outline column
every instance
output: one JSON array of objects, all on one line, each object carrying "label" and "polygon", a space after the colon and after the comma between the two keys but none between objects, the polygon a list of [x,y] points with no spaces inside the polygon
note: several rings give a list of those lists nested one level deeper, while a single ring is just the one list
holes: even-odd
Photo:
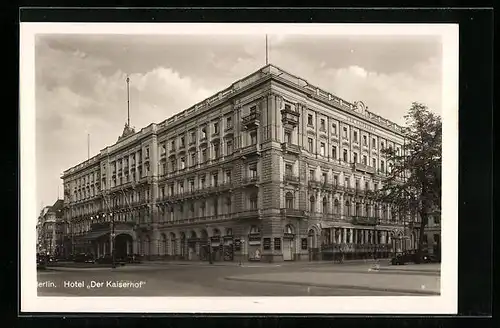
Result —
[{"label": "column", "polygon": [[352,245],[353,241],[353,230],[355,230],[351,228],[349,230],[350,232],[349,243],[351,243]]},{"label": "column", "polygon": [[382,231],[381,234],[381,242],[379,243],[384,244],[386,243],[386,231]]},{"label": "column", "polygon": [[352,229],[354,237],[353,235],[353,238],[354,244],[357,244],[358,240],[358,235],[357,237],[358,231],[357,229]]},{"label": "column", "polygon": [[347,230],[346,228],[342,228],[343,236],[343,243],[347,243]]},{"label": "column", "polygon": [[337,243],[340,243],[338,244],[342,243],[342,230],[341,228],[337,228],[338,234]]}]

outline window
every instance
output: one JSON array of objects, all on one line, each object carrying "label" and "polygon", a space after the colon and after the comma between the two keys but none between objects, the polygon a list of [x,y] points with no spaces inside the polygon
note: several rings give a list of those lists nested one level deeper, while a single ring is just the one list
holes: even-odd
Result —
[{"label": "window", "polygon": [[201,130],[202,135],[202,139],[206,138],[206,127],[202,127]]},{"label": "window", "polygon": [[205,177],[201,177],[200,182],[200,189],[204,189],[205,187],[205,183],[206,181]]},{"label": "window", "polygon": [[194,179],[190,179],[189,183],[190,185],[190,192],[193,192],[195,189],[195,184]]},{"label": "window", "polygon": [[231,117],[227,117],[226,120],[226,128],[228,129],[232,128],[232,119]]},{"label": "window", "polygon": [[213,145],[214,149],[214,153],[215,159],[219,158],[220,156],[220,151],[219,144],[217,143]]},{"label": "window", "polygon": [[231,175],[232,177],[231,172],[231,170],[227,170],[226,173],[226,183],[230,183],[231,181]]},{"label": "window", "polygon": [[346,149],[344,149],[343,152],[343,161],[346,162],[348,161],[348,153]]},{"label": "window", "polygon": [[186,165],[185,161],[185,157],[181,157],[180,162],[181,160],[181,171],[183,168],[184,170]]},{"label": "window", "polygon": [[323,120],[322,118],[320,121],[320,130],[322,131],[326,131],[325,122],[324,118]]},{"label": "window", "polygon": [[353,161],[354,163],[358,163],[358,159],[357,154],[355,151],[353,154]]},{"label": "window", "polygon": [[311,196],[309,200],[310,206],[309,205],[310,212],[315,212],[315,200],[314,196]]},{"label": "window", "polygon": [[322,206],[322,213],[326,213],[324,214],[328,213],[328,202],[326,197],[323,197]]},{"label": "window", "polygon": [[200,210],[202,218],[204,215],[205,217],[205,211],[206,205],[204,200],[202,200],[200,206]]},{"label": "window", "polygon": [[308,114],[308,123],[306,123],[310,126],[313,126],[313,116],[312,114]]},{"label": "window", "polygon": [[250,209],[254,210],[257,209],[258,209],[258,197],[256,193],[254,193],[250,195]]},{"label": "window", "polygon": [[232,140],[227,140],[226,143],[226,152],[227,154],[225,155],[231,155],[233,152],[233,144]]},{"label": "window", "polygon": [[348,132],[347,127],[343,127],[343,137],[346,138],[348,137]]},{"label": "window", "polygon": [[351,207],[349,201],[346,201],[345,204],[345,211],[347,216],[350,216],[351,214]]},{"label": "window", "polygon": [[322,183],[326,184],[328,179],[327,177],[328,177],[327,173],[325,171],[322,175]]},{"label": "window", "polygon": [[384,142],[381,142],[381,148],[383,151],[384,147]]},{"label": "window", "polygon": [[277,250],[281,250],[281,238],[274,238],[274,249]]},{"label": "window", "polygon": [[207,151],[208,150],[204,149],[202,151],[202,162],[206,162],[207,160]]},{"label": "window", "polygon": [[285,131],[284,136],[285,141],[284,139],[284,141],[289,144],[293,143],[291,141],[291,133],[289,131]]},{"label": "window", "polygon": [[338,199],[335,199],[334,202],[334,214],[339,214],[340,212],[339,206],[339,202]]},{"label": "window", "polygon": [[294,198],[292,193],[291,192],[287,192],[285,196],[285,207],[288,209],[293,209],[294,205],[293,198]]},{"label": "window", "polygon": [[365,190],[369,190],[369,183],[367,182],[365,182]]},{"label": "window", "polygon": [[384,160],[383,162],[383,159],[380,163],[380,168],[381,172],[385,172]]},{"label": "window", "polygon": [[190,155],[191,165],[195,165],[196,163],[196,155],[195,153],[191,153]]},{"label": "window", "polygon": [[363,137],[363,145],[366,146],[367,146],[367,137],[365,134]]},{"label": "window", "polygon": [[195,143],[196,141],[196,133],[197,132],[193,131],[191,133],[191,143]]},{"label": "window", "polygon": [[185,139],[186,138],[182,137],[180,139],[180,146],[181,148],[185,147]]},{"label": "window", "polygon": [[218,174],[216,173],[215,172],[212,176],[212,185],[215,187],[219,186],[218,185]]},{"label": "window", "polygon": [[337,159],[337,148],[336,146],[332,146],[332,157],[333,159]]},{"label": "window", "polygon": [[291,107],[290,104],[285,104],[284,109],[285,107],[285,111],[291,111]]},{"label": "window", "polygon": [[252,132],[251,134],[250,132],[251,141],[251,145],[256,145],[257,143],[257,134],[256,132]]},{"label": "window", "polygon": [[313,152],[313,140],[312,138],[308,138],[308,148],[309,152]]},{"label": "window", "polygon": [[175,140],[172,140],[171,143],[171,149],[172,151],[175,150]]},{"label": "window", "polygon": [[190,206],[190,216],[193,217],[194,215],[195,208],[193,203],[191,203]]},{"label": "window", "polygon": [[320,152],[321,156],[325,156],[325,143],[321,142],[320,147]]},{"label": "window", "polygon": [[170,194],[171,196],[174,195],[174,186],[172,183],[170,186]]},{"label": "window", "polygon": [[334,175],[333,179],[335,187],[336,186],[338,185],[338,176],[336,175]]},{"label": "window", "polygon": [[355,182],[355,186],[356,190],[359,190],[360,188],[360,183],[359,179],[356,179]]},{"label": "window", "polygon": [[257,178],[257,167],[254,163],[254,165],[249,166],[249,174],[250,178]]},{"label": "window", "polygon": [[355,208],[355,214],[356,216],[360,216],[362,215],[361,210],[361,205],[360,203],[356,203]]},{"label": "window", "polygon": [[376,169],[377,165],[376,167],[376,160],[374,157],[372,160],[372,167]]},{"label": "window", "polygon": [[349,187],[350,186],[349,179],[350,178],[345,178],[344,185],[345,183],[345,187]]},{"label": "window", "polygon": [[372,138],[372,148],[374,148],[375,150],[376,146],[376,139],[374,138]]},{"label": "window", "polygon": [[354,131],[353,134],[354,142],[357,143],[358,141],[358,135],[357,131]]},{"label": "window", "polygon": [[285,176],[289,176],[289,177],[293,175],[293,168],[291,164],[285,164]]},{"label": "window", "polygon": [[332,126],[332,134],[336,135],[337,133],[337,127],[336,123],[333,123]]},{"label": "window", "polygon": [[363,155],[363,164],[366,165],[367,165],[367,156],[365,155]]},{"label": "window", "polygon": [[218,199],[216,198],[213,202],[213,213],[216,217],[218,214]]},{"label": "window", "polygon": [[145,158],[148,159],[150,154],[149,152],[149,148],[146,148],[146,154]]},{"label": "window", "polygon": [[176,171],[176,160],[174,159],[173,158],[170,162],[171,171]]},{"label": "window", "polygon": [[315,176],[314,172],[315,174],[314,170],[309,170],[309,179],[310,181],[314,181],[315,180]]},{"label": "window", "polygon": [[375,191],[378,190],[378,183],[374,183],[374,189]]},{"label": "window", "polygon": [[231,203],[232,205],[231,197],[226,197],[226,203],[225,201],[226,207],[226,209],[227,213],[231,213]]},{"label": "window", "polygon": [[250,113],[252,114],[257,112],[257,108],[255,105],[250,108]]},{"label": "window", "polygon": [[213,124],[214,130],[214,134],[218,134],[219,132],[219,124],[220,123],[216,122]]}]

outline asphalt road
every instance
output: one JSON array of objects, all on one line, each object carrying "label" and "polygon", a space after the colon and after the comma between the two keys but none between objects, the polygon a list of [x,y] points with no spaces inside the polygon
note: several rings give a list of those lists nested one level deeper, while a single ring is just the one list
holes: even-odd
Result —
[{"label": "asphalt road", "polygon": [[[325,266],[294,266],[293,268],[284,266],[244,267],[197,265],[140,265],[129,266],[116,270],[109,268],[81,269],[71,269],[67,271],[41,271],[37,272],[38,280],[38,296],[45,296],[172,296],[336,296],[384,296],[413,295],[406,293],[401,293],[354,289],[288,285],[269,283],[247,282],[226,280],[225,277],[243,274],[298,271],[325,270]],[[349,264],[333,267],[337,271],[344,271],[346,275],[351,271],[367,269],[367,264]],[[122,288],[117,284],[122,281]]]}]

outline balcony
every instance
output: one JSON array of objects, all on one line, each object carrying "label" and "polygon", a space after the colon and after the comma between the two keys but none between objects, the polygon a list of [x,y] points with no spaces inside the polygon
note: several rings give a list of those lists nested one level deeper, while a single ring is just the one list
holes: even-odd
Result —
[{"label": "balcony", "polygon": [[257,218],[260,216],[260,210],[258,209],[249,209],[251,210],[247,210],[240,212],[236,214],[236,218],[240,219],[244,219]]},{"label": "balcony", "polygon": [[300,181],[299,177],[291,174],[285,174],[284,178],[284,182],[291,184],[298,184]]},{"label": "balcony", "polygon": [[375,168],[372,167],[365,164],[359,163],[353,163],[352,166],[353,170],[364,172],[371,174],[375,174],[376,171]]},{"label": "balcony", "polygon": [[260,152],[257,144],[254,144],[241,149],[241,156],[243,156],[245,158],[251,156],[256,156],[260,155]]},{"label": "balcony", "polygon": [[300,147],[297,145],[285,142],[283,143],[281,143],[282,151],[286,153],[296,155],[300,154]]},{"label": "balcony", "polygon": [[254,176],[252,177],[247,177],[243,179],[242,180],[242,185],[246,186],[257,185],[259,181],[259,176]]},{"label": "balcony", "polygon": [[370,226],[374,226],[378,224],[378,219],[374,217],[361,217],[357,216],[359,217],[354,217],[351,219],[351,223],[354,225],[361,225]]},{"label": "balcony", "polygon": [[242,118],[242,122],[243,126],[247,129],[250,129],[258,127],[260,124],[260,112],[253,112]]},{"label": "balcony", "polygon": [[309,188],[318,189],[322,187],[322,182],[315,180],[310,180],[308,183]]},{"label": "balcony", "polygon": [[280,211],[282,215],[286,217],[299,218],[305,218],[305,211],[303,210],[287,208],[282,208]]},{"label": "balcony", "polygon": [[293,111],[290,109],[283,109],[282,111],[281,109],[282,120],[282,124],[283,122],[284,126],[292,129],[298,125],[299,123],[300,113],[295,111]]}]

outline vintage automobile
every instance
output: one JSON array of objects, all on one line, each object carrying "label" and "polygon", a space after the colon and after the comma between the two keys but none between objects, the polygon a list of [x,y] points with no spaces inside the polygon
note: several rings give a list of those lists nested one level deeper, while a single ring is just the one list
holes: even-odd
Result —
[{"label": "vintage automobile", "polygon": [[95,263],[95,260],[93,255],[92,254],[84,253],[78,253],[80,254],[75,254],[73,257],[73,261],[77,263]]},{"label": "vintage automobile", "polygon": [[44,270],[47,268],[47,264],[48,260],[46,255],[44,254],[38,253],[36,256],[37,266],[37,270]]},{"label": "vintage automobile", "polygon": [[[113,258],[110,254],[106,254],[106,255],[101,256],[96,259],[96,263],[99,264],[107,264],[112,265],[113,263]],[[114,262],[117,266],[118,265],[122,266],[126,264],[126,260],[122,258],[116,257],[115,256]]]}]

